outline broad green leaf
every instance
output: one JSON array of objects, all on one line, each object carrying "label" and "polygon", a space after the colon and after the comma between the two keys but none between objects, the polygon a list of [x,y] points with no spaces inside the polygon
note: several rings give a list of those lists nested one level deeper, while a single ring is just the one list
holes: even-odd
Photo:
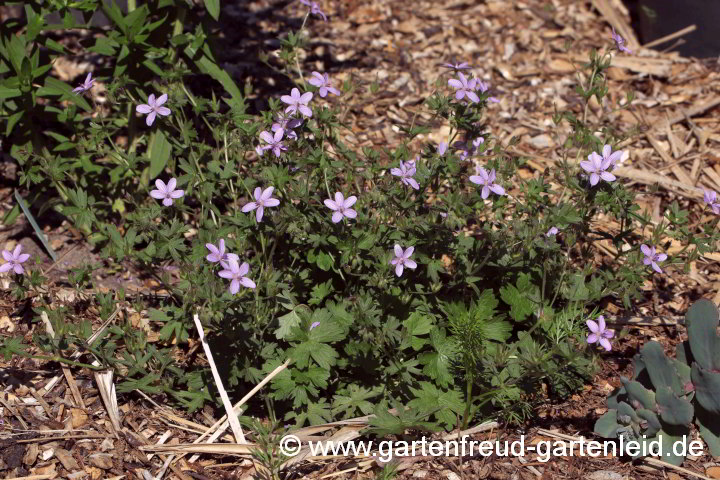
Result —
[{"label": "broad green leaf", "polygon": [[149,173],[150,179],[153,179],[161,173],[167,164],[170,157],[171,150],[171,146],[164,134],[161,130],[157,130],[153,136],[150,147],[150,168]]},{"label": "broad green leaf", "polygon": [[220,0],[204,0],[205,6],[208,12],[216,22],[219,18],[220,10]]},{"label": "broad green leaf", "polygon": [[428,316],[418,312],[413,312],[408,319],[406,319],[403,323],[409,334],[415,336],[426,335],[431,331],[432,325],[432,319]]},{"label": "broad green leaf", "polygon": [[235,99],[242,101],[243,97],[242,93],[236,84],[227,72],[220,68],[215,62],[202,52],[190,45],[185,48],[185,54],[191,58],[201,72],[209,75],[220,83],[228,94]]}]

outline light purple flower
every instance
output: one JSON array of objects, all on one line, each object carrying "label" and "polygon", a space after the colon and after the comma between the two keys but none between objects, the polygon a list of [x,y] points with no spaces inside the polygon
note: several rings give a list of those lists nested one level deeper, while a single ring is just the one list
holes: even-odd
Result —
[{"label": "light purple flower", "polygon": [[400,160],[400,168],[395,167],[390,170],[390,172],[392,175],[401,177],[402,184],[408,185],[417,190],[419,189],[419,185],[413,177],[416,171],[415,161],[409,161],[406,163]]},{"label": "light purple flower", "polygon": [[613,26],[612,33],[612,38],[615,42],[617,49],[626,53],[631,54],[632,52],[625,45],[625,39],[623,39],[620,35],[616,33],[616,32]]},{"label": "light purple flower", "polygon": [[284,112],[280,112],[276,118],[274,123],[272,124],[271,129],[273,132],[277,132],[279,130],[283,130],[288,139],[297,139],[297,133],[292,129],[296,128],[302,124],[302,119],[294,118]]},{"label": "light purple flower", "polygon": [[476,79],[468,80],[462,72],[458,72],[458,79],[449,79],[448,84],[457,90],[455,96],[457,100],[461,100],[466,96],[473,102],[478,102],[479,98],[474,91],[476,84]]},{"label": "light purple flower", "polygon": [[263,190],[259,187],[255,187],[254,193],[255,201],[249,202],[242,207],[242,212],[246,213],[256,209],[256,221],[259,223],[262,219],[265,207],[276,207],[280,202],[277,198],[273,198],[272,195],[275,187],[271,186]]},{"label": "light purple flower", "polygon": [[470,69],[471,67],[467,62],[463,62],[461,63],[455,63],[457,64],[449,63],[445,63],[441,65],[442,67],[452,69],[456,71],[467,69]]},{"label": "light purple flower", "polygon": [[663,273],[662,269],[659,267],[658,263],[666,260],[668,256],[663,253],[656,253],[655,247],[642,244],[640,248],[645,257],[643,260],[644,265],[649,265],[658,273]]},{"label": "light purple flower", "polygon": [[83,93],[89,90],[94,86],[94,81],[96,80],[92,78],[92,72],[89,72],[86,77],[85,81],[79,86],[73,89],[72,92],[79,94]]},{"label": "light purple flower", "polygon": [[320,325],[320,322],[318,321],[314,322],[313,322],[309,328],[309,332]]},{"label": "light purple flower", "polygon": [[[489,82],[487,83],[480,80],[478,80],[476,84],[476,90],[480,91],[483,94],[489,91],[490,87],[490,83]],[[495,103],[499,103],[501,101],[500,100],[493,96],[489,97],[488,96],[488,101]]]},{"label": "light purple flower", "polygon": [[240,285],[241,285],[247,288],[253,289],[257,286],[253,281],[246,276],[249,271],[249,264],[245,262],[238,266],[238,259],[230,258],[227,263],[226,270],[218,271],[218,275],[223,278],[231,280],[229,290],[231,294],[235,295],[239,290]]},{"label": "light purple flower", "polygon": [[414,269],[417,267],[417,263],[413,260],[409,258],[414,252],[414,248],[412,245],[403,251],[402,247],[397,244],[394,247],[395,258],[392,259],[390,263],[395,266],[395,272],[398,277],[402,275],[404,267]]},{"label": "light purple flower", "polygon": [[239,261],[239,256],[235,254],[231,253],[225,253],[225,244],[224,239],[220,239],[217,247],[211,243],[206,243],[206,247],[211,253],[206,256],[207,260],[212,263],[220,263],[223,268],[228,268],[228,263],[227,263],[230,259],[234,259],[236,262]]},{"label": "light purple flower", "polygon": [[557,235],[559,231],[557,227],[553,226],[546,232],[545,236],[548,237],[552,236]]},{"label": "light purple flower", "polygon": [[312,76],[308,81],[310,84],[319,88],[319,95],[323,98],[327,96],[328,92],[332,93],[335,95],[341,95],[340,91],[332,86],[327,73],[321,74],[319,72],[313,71]]},{"label": "light purple flower", "polygon": [[0,265],[0,273],[8,272],[12,269],[15,273],[19,275],[24,273],[24,269],[22,263],[26,262],[30,257],[30,254],[22,253],[22,245],[18,244],[12,252],[5,250],[2,251],[2,256],[7,263]]},{"label": "light purple flower", "polygon": [[307,92],[301,95],[297,88],[293,88],[291,91],[291,95],[284,95],[281,97],[281,101],[289,105],[285,110],[286,113],[291,113],[296,116],[299,113],[307,117],[312,117],[312,111],[307,105],[313,96],[312,92]]},{"label": "light purple flower", "polygon": [[357,200],[356,196],[350,196],[346,200],[341,192],[336,192],[334,201],[330,199],[325,199],[324,204],[333,211],[332,218],[332,223],[339,223],[344,217],[351,218],[356,218],[357,214],[356,210],[350,208],[355,204]]},{"label": "light purple flower", "polygon": [[610,351],[612,348],[609,339],[614,337],[614,331],[606,329],[606,323],[603,315],[599,315],[597,324],[594,320],[587,320],[586,323],[591,332],[587,338],[587,343],[591,344],[598,342],[606,351]]},{"label": "light purple flower", "polygon": [[327,21],[327,17],[316,2],[307,0],[300,0],[300,3],[309,7],[310,7],[310,13],[322,17],[324,21]]},{"label": "light purple flower", "polygon": [[485,141],[484,137],[480,136],[473,140],[463,141],[458,141],[453,144],[453,147],[460,150],[460,157],[462,160],[466,160],[471,157],[476,153],[478,149]]},{"label": "light purple flower", "polygon": [[265,150],[272,150],[275,156],[279,157],[287,148],[283,142],[284,129],[278,129],[273,135],[266,131],[260,132],[260,138],[268,144],[255,149],[259,156],[263,154]]},{"label": "light purple flower", "polygon": [[438,155],[443,156],[446,152],[448,147],[448,143],[443,141],[444,142],[440,142],[437,147],[437,151]]},{"label": "light purple flower", "polygon": [[151,126],[153,123],[157,115],[166,116],[170,115],[171,111],[169,108],[161,106],[168,100],[168,94],[163,94],[156,99],[154,94],[150,94],[148,98],[148,103],[139,105],[136,108],[136,112],[142,114],[148,114],[146,121],[147,126]]},{"label": "light purple flower", "polygon": [[589,173],[589,178],[591,186],[595,186],[601,178],[606,181],[609,182],[616,180],[616,177],[611,173],[607,171],[610,166],[611,162],[610,158],[605,159],[595,152],[588,155],[588,161],[581,161],[580,165],[582,169]]},{"label": "light purple flower", "polygon": [[602,150],[602,156],[603,162],[607,162],[609,166],[608,169],[612,170],[616,168],[618,163],[621,159],[624,152],[620,150],[613,152],[611,146],[606,144]]},{"label": "light purple flower", "polygon": [[165,206],[171,206],[174,200],[182,197],[184,194],[184,190],[175,189],[177,182],[176,178],[171,178],[166,185],[162,180],[156,178],[155,184],[158,189],[150,191],[150,196],[156,199],[162,199]]},{"label": "light purple flower", "polygon": [[476,167],[476,175],[470,176],[469,179],[471,182],[482,186],[481,197],[484,199],[488,198],[491,191],[499,195],[505,195],[505,191],[503,187],[495,183],[496,175],[495,169],[492,169],[489,173],[482,167]]},{"label": "light purple flower", "polygon": [[717,193],[712,190],[703,190],[704,194],[703,197],[705,202],[712,210],[716,214],[720,214],[720,203],[716,201],[717,199]]}]

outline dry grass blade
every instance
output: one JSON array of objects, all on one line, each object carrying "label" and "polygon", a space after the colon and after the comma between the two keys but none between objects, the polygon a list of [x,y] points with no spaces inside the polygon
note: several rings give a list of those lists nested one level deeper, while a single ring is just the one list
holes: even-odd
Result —
[{"label": "dry grass blade", "polygon": [[221,380],[219,372],[213,358],[211,350],[205,338],[204,332],[198,315],[194,314],[193,319],[199,335],[199,338],[201,342],[212,371],[213,377],[221,397],[229,423],[231,427],[237,443],[246,443],[243,432],[236,414]]},{"label": "dry grass blade", "polygon": [[116,438],[121,428],[115,386],[113,380],[113,373],[112,369],[107,371],[99,372],[94,372],[94,377],[98,386],[99,391],[114,430],[115,431]]},{"label": "dry grass blade", "polygon": [[[269,374],[239,401],[233,406],[233,412],[239,412],[241,406],[245,404],[248,400],[273,378],[289,366],[291,360],[287,360],[284,364],[276,368]],[[227,419],[227,415],[225,415],[202,434],[194,443],[198,443],[212,433],[208,442],[211,443],[215,441],[224,432],[228,425]],[[191,463],[195,462],[199,455],[194,455],[189,461]]]},{"label": "dry grass blade", "polygon": [[251,451],[256,448],[255,444],[245,442],[244,444],[230,443],[215,444],[215,443],[182,444],[170,445],[149,445],[137,447],[142,451],[146,452],[165,453],[186,454],[190,453],[207,454],[238,455],[251,455]]},{"label": "dry grass blade", "polygon": [[693,24],[680,30],[676,32],[662,37],[654,40],[642,46],[645,48],[650,48],[675,39],[688,34],[696,30],[697,26]]}]

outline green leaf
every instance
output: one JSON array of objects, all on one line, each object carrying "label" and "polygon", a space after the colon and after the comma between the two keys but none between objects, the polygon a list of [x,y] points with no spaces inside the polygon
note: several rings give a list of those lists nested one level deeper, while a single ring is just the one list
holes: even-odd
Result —
[{"label": "green leaf", "polygon": [[311,314],[310,308],[305,305],[298,305],[288,313],[278,318],[279,326],[274,332],[277,339],[284,339],[289,338],[292,328],[300,325],[302,321],[301,315],[307,315],[309,318]]},{"label": "green leaf", "polygon": [[23,199],[17,190],[14,191],[15,199],[33,228],[37,236],[53,260],[53,261],[57,261],[57,257],[56,254],[50,245],[45,236],[42,229],[40,228],[35,219],[26,205]]},{"label": "green leaf", "polygon": [[371,389],[367,389],[361,386],[351,384],[348,388],[346,394],[336,394],[333,399],[332,413],[337,416],[339,414],[345,418],[349,418],[355,416],[359,413],[365,415],[371,413],[374,407],[373,403],[369,401],[372,398],[376,397],[382,392],[382,388],[378,386]]},{"label": "green leaf", "polygon": [[719,316],[718,309],[712,301],[705,299],[701,299],[693,304],[688,311],[686,315],[686,322],[688,331],[689,343],[693,358],[699,365],[705,369],[720,369],[720,339],[716,333],[719,320]]},{"label": "green leaf", "polygon": [[456,423],[458,416],[462,415],[464,408],[464,403],[461,392],[453,390],[441,390],[431,383],[423,381],[419,383],[421,388],[409,388],[416,398],[410,401],[408,405],[419,410],[430,411],[439,406],[442,408],[435,412],[435,418],[447,428],[452,428]]},{"label": "green leaf", "polygon": [[695,392],[698,403],[707,411],[715,415],[720,415],[720,374],[703,368],[696,363],[693,363],[691,375],[692,381],[695,386]]},{"label": "green leaf", "polygon": [[0,85],[0,100],[4,100],[9,98],[13,98],[21,95],[21,93],[20,89],[16,88],[10,88]]},{"label": "green leaf", "polygon": [[220,0],[204,0],[205,6],[208,12],[216,22],[219,18],[220,10]]},{"label": "green leaf", "polygon": [[315,262],[319,268],[325,271],[329,271],[332,267],[334,262],[330,255],[322,251],[317,254]]},{"label": "green leaf", "polygon": [[609,410],[597,420],[594,427],[594,432],[604,438],[615,438],[617,435],[617,430],[620,426],[617,420],[617,410]]},{"label": "green leaf", "polygon": [[685,399],[675,395],[669,387],[661,387],[657,389],[656,398],[658,405],[658,410],[663,421],[671,425],[682,425],[689,426],[692,421],[694,414],[694,410],[692,404]]},{"label": "green leaf", "polygon": [[68,100],[75,104],[84,110],[88,112],[92,110],[85,98],[72,92],[72,87],[66,83],[49,76],[45,77],[45,85],[37,89],[37,95],[42,97],[59,95],[61,96],[60,100]]},{"label": "green leaf", "polygon": [[163,171],[170,157],[171,150],[171,146],[164,134],[161,130],[157,130],[153,136],[149,150],[150,161],[149,178],[153,179],[159,175]]},{"label": "green leaf", "polygon": [[185,54],[192,59],[201,72],[209,75],[220,83],[231,97],[241,102],[243,101],[243,97],[242,93],[236,84],[232,79],[229,74],[222,69],[211,59],[192,45],[188,45],[185,50]]},{"label": "green leaf", "polygon": [[447,338],[443,329],[431,330],[430,337],[430,342],[436,352],[422,354],[419,358],[420,362],[424,365],[423,372],[436,381],[439,386],[446,387],[452,383],[453,378],[449,370],[451,363],[455,356],[457,351],[455,342],[451,338]]},{"label": "green leaf", "polygon": [[410,335],[417,336],[428,334],[432,328],[432,320],[430,317],[419,312],[413,312],[408,319],[403,322],[403,325],[407,330]]},{"label": "green leaf", "polygon": [[500,295],[502,300],[511,307],[510,315],[515,321],[520,322],[524,321],[535,309],[535,304],[528,298],[529,292],[533,286],[530,282],[529,277],[525,275],[521,275],[518,279],[517,283],[517,287],[512,285],[506,285],[500,288]]}]

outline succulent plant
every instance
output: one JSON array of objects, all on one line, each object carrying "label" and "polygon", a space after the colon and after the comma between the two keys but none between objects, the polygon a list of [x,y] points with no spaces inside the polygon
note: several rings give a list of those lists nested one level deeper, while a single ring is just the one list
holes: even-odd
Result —
[{"label": "succulent plant", "polygon": [[691,306],[686,315],[688,340],[676,345],[676,359],[667,357],[661,344],[650,340],[633,359],[633,379],[621,377],[622,386],[614,390],[608,398],[608,412],[597,420],[594,430],[596,434],[606,438],[618,438],[623,437],[627,440],[635,440],[641,443],[661,440],[663,460],[679,466],[685,457],[676,454],[672,447],[676,442],[689,441],[691,425],[694,421],[712,456],[720,456],[720,339],[716,331],[720,318],[717,306],[711,301],[702,299]]}]

